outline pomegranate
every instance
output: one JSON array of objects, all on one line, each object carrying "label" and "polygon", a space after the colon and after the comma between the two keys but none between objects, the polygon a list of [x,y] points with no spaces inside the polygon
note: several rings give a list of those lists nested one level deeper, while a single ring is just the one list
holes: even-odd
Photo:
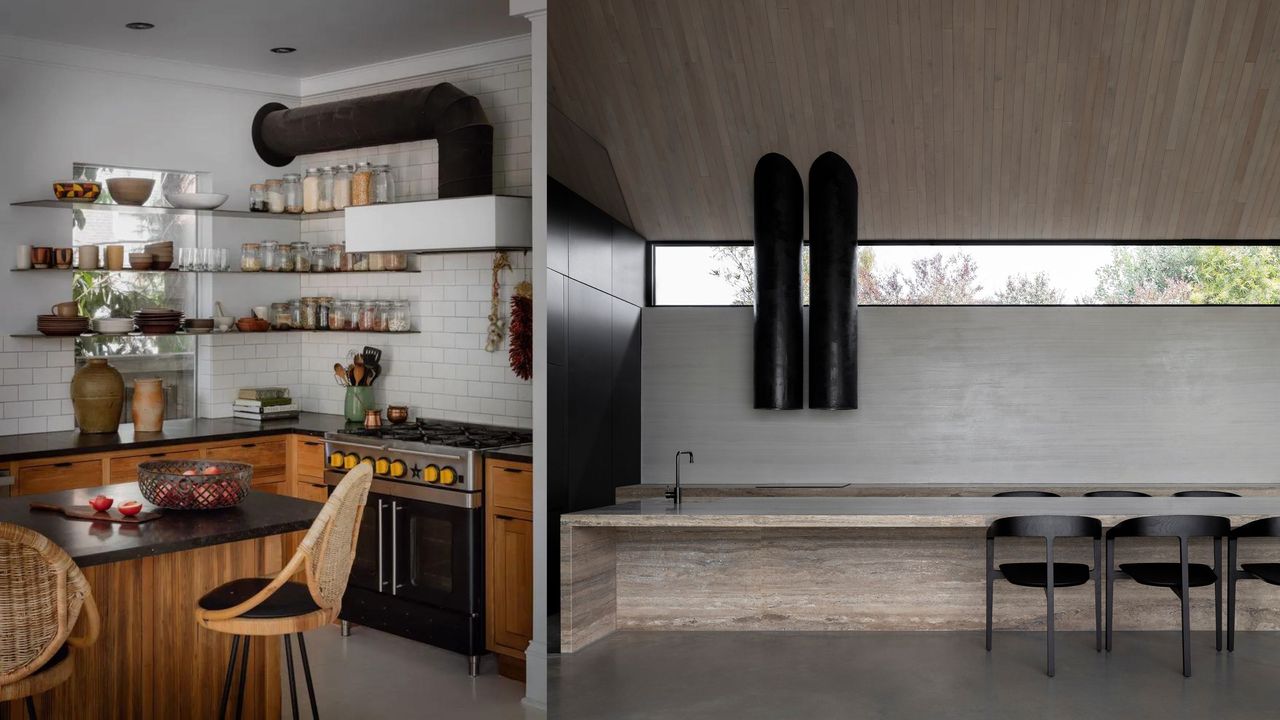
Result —
[{"label": "pomegranate", "polygon": [[138,514],[142,509],[142,503],[135,501],[125,501],[117,508],[124,516],[133,516]]},{"label": "pomegranate", "polygon": [[101,495],[97,495],[89,500],[90,506],[97,512],[105,512],[113,505],[113,498]]},{"label": "pomegranate", "polygon": [[204,468],[200,474],[208,476],[213,475],[217,475],[221,474],[222,470],[218,466],[215,465]]}]

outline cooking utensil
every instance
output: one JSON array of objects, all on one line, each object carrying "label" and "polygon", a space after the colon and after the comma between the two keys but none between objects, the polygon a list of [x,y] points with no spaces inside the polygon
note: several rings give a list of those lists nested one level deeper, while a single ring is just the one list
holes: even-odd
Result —
[{"label": "cooking utensil", "polygon": [[365,384],[366,370],[362,364],[356,363],[351,370],[351,375],[353,385],[361,386]]},{"label": "cooking utensil", "polygon": [[363,349],[362,354],[365,360],[365,364],[370,365],[375,365],[379,364],[382,356],[382,349],[370,346],[365,346]]},{"label": "cooking utensil", "polygon": [[30,509],[34,511],[49,511],[60,512],[68,518],[110,522],[134,524],[146,522],[160,517],[162,513],[159,509],[149,510],[143,510],[132,516],[125,515],[115,508],[111,508],[103,512],[96,512],[90,508],[66,506],[37,502],[31,502]]},{"label": "cooking utensil", "polygon": [[345,368],[339,363],[334,363],[334,374],[341,386],[348,386],[350,385],[348,376]]}]

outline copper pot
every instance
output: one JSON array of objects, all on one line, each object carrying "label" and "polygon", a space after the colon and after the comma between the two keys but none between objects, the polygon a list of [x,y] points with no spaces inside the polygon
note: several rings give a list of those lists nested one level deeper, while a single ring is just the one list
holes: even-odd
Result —
[{"label": "copper pot", "polygon": [[382,427],[381,415],[381,411],[377,409],[369,409],[365,411],[364,422],[364,427],[367,429],[374,429]]},{"label": "copper pot", "polygon": [[408,420],[409,414],[407,406],[389,406],[387,409],[387,418],[391,424],[401,424]]}]

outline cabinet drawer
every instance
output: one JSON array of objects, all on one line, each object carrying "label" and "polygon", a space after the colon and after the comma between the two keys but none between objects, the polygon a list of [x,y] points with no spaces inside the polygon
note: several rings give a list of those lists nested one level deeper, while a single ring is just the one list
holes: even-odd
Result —
[{"label": "cabinet drawer", "polygon": [[529,521],[494,515],[490,538],[493,545],[491,558],[490,613],[489,620],[495,650],[505,650],[521,658],[532,636],[533,593],[532,588],[532,554],[533,524]]},{"label": "cabinet drawer", "polygon": [[326,462],[324,443],[322,440],[300,437],[295,439],[296,444],[297,470],[297,475],[319,478],[323,478]]},{"label": "cabinet drawer", "polygon": [[66,461],[34,466],[19,467],[16,477],[15,490],[17,495],[23,495],[99,486],[103,484],[103,459],[84,461]]},{"label": "cabinet drawer", "polygon": [[179,451],[158,451],[121,457],[111,457],[109,461],[110,483],[132,482],[137,481],[137,468],[141,463],[156,460],[199,459],[201,455],[199,448]]},{"label": "cabinet drawer", "polygon": [[288,484],[285,478],[281,476],[263,478],[262,483],[255,477],[251,486],[253,490],[282,495],[288,495]]},{"label": "cabinet drawer", "polygon": [[266,441],[248,441],[240,443],[215,446],[206,448],[204,458],[212,460],[223,460],[250,464],[254,467],[255,485],[258,477],[266,478],[277,475],[283,476],[286,471],[286,453],[284,440],[274,439]]},{"label": "cabinet drawer", "polygon": [[495,506],[523,512],[532,512],[533,496],[532,469],[529,464],[493,460],[488,461],[485,479],[489,502]]},{"label": "cabinet drawer", "polygon": [[299,477],[296,482],[294,492],[294,496],[301,499],[322,503],[326,502],[328,498],[327,487],[322,483],[311,482],[304,478]]}]

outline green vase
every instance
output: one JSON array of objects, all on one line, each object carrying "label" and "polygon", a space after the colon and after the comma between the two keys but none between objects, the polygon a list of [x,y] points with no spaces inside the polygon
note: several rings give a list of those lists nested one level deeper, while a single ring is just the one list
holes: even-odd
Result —
[{"label": "green vase", "polygon": [[365,410],[375,408],[372,388],[367,386],[348,386],[346,392],[344,412],[345,417],[348,422],[363,422],[365,417]]}]

